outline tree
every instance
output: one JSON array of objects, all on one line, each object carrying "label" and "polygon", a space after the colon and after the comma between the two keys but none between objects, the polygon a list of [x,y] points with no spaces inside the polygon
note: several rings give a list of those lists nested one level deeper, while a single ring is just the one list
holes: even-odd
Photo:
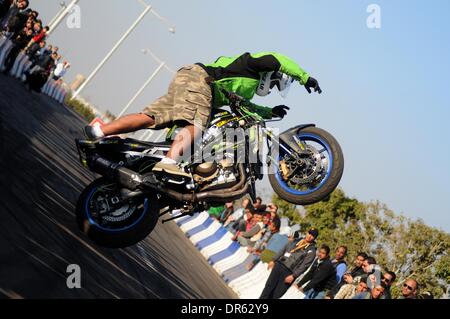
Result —
[{"label": "tree", "polygon": [[299,223],[304,231],[313,226],[319,229],[318,244],[326,243],[331,247],[346,245],[349,251],[348,260],[353,260],[358,252],[363,251],[374,257],[379,265],[386,270],[394,271],[397,275],[397,281],[392,291],[394,298],[400,294],[400,287],[404,280],[411,278],[417,279],[423,290],[430,291],[435,296],[442,296],[450,284],[449,278],[450,268],[450,235],[438,229],[425,225],[422,220],[414,221],[401,215],[397,215],[385,205],[379,202],[363,203],[353,198],[348,198],[341,189],[337,189],[324,201],[307,206],[305,214],[299,214],[299,210],[293,205],[282,200],[275,194],[273,200],[280,208],[280,214],[289,218],[295,223]]}]

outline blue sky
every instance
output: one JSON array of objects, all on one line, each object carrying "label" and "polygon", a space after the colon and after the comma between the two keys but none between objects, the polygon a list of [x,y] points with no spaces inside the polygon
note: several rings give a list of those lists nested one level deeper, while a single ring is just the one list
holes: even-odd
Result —
[{"label": "blue sky", "polygon": [[[169,34],[165,25],[150,14],[81,95],[102,108],[118,113],[158,65],[148,57],[141,53],[141,49],[150,48],[174,69],[196,62],[212,62],[220,55],[235,55],[245,52],[276,51],[289,56],[320,81],[325,94],[308,96],[302,87],[294,87],[286,101],[275,95],[254,100],[259,104],[272,105],[285,104],[291,106],[291,112],[280,128],[284,130],[297,124],[313,122],[331,132],[341,143],[346,158],[346,167],[341,186],[348,194],[363,201],[378,200],[385,203],[396,212],[410,217],[421,218],[428,224],[450,231],[450,149],[448,139],[450,135],[450,92],[448,88],[450,69],[450,22],[448,18],[450,2],[445,0],[424,1],[388,0],[292,1],[177,1],[147,0],[162,15],[178,26],[176,35]],[[62,23],[50,40],[59,46],[73,67],[66,80],[71,81],[77,73],[88,74],[97,64],[141,12],[143,7],[135,0],[79,0],[82,11],[81,29],[69,29]],[[162,72],[129,111],[136,112],[164,93],[171,78],[169,72]],[[47,22],[58,10],[59,0],[36,1],[30,1]],[[369,29],[366,24],[368,4],[380,5],[382,22],[381,29]]]}]

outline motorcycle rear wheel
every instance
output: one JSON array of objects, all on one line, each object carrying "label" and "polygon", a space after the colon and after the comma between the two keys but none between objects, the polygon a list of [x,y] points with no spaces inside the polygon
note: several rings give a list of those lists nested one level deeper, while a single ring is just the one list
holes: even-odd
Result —
[{"label": "motorcycle rear wheel", "polygon": [[87,186],[80,196],[76,206],[76,215],[79,228],[84,233],[96,244],[103,247],[112,248],[122,248],[134,245],[147,237],[153,230],[157,224],[159,212],[159,205],[156,196],[151,196],[144,198],[129,199],[125,204],[114,205],[121,200],[120,193],[121,186],[110,181],[104,178],[100,178]]}]

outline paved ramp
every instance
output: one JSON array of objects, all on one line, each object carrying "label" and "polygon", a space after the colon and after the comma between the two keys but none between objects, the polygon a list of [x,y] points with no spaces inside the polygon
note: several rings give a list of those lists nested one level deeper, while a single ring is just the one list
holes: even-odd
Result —
[{"label": "paved ramp", "polygon": [[[173,222],[163,225],[159,223],[152,234],[142,243],[126,249],[114,250],[97,247],[79,232],[75,222],[74,210],[78,195],[86,185],[94,179],[94,175],[82,168],[78,161],[74,139],[80,136],[81,129],[85,124],[76,114],[44,96],[27,91],[20,82],[0,74],[0,298],[232,298],[236,297]],[[81,266],[82,289],[68,289],[66,285],[67,275],[66,270],[69,263]]]}]

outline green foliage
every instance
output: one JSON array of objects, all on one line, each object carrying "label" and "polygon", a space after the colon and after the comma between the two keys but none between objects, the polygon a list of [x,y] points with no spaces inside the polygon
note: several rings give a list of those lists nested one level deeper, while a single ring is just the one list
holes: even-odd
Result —
[{"label": "green foliage", "polygon": [[336,189],[327,200],[305,207],[306,213],[300,214],[299,209],[274,195],[273,200],[280,208],[280,215],[288,217],[292,222],[300,224],[303,232],[312,226],[319,228],[318,244],[326,243],[331,247],[346,245],[349,250],[348,261],[353,260],[358,252],[363,251],[376,258],[378,264],[386,270],[394,271],[397,275],[397,281],[392,290],[394,298],[400,294],[400,286],[406,278],[412,278],[417,279],[423,290],[430,291],[435,296],[442,296],[450,284],[450,235],[438,229],[425,225],[421,220],[415,221],[405,217],[397,215],[380,202],[362,203],[355,199],[347,197],[341,189]]},{"label": "green foliage", "polygon": [[67,95],[64,102],[67,106],[71,108],[76,112],[86,119],[87,122],[90,122],[95,119],[95,115],[90,107],[84,103],[76,99],[70,99],[72,98],[71,94],[67,94]]}]

